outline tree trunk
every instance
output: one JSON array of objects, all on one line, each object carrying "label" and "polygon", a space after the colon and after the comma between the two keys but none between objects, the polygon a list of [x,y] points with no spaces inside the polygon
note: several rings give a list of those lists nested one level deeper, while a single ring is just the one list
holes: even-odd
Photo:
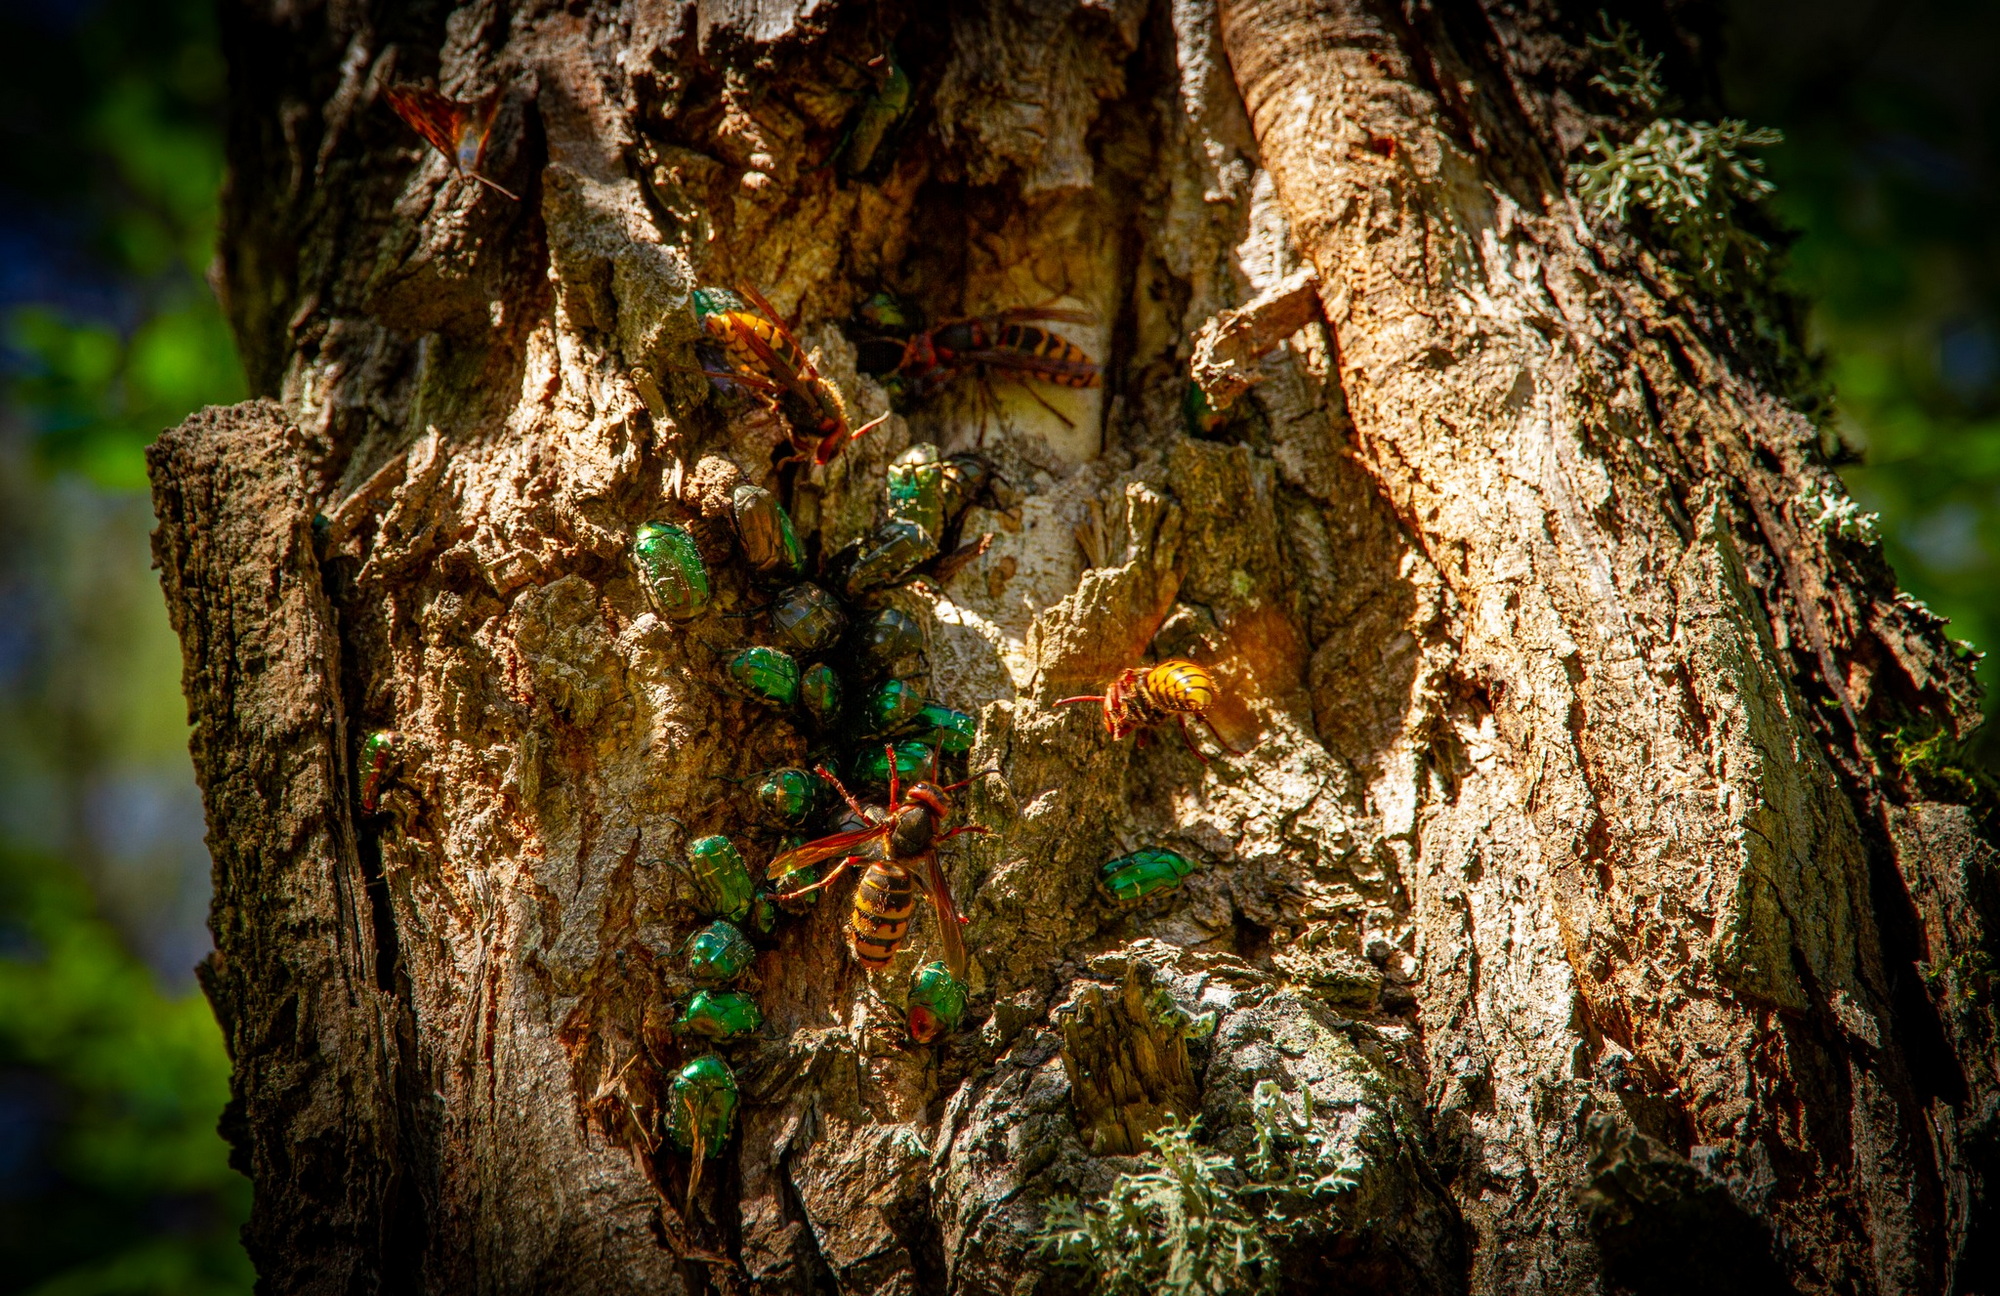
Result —
[{"label": "tree trunk", "polygon": [[[1969,672],[1868,546],[1820,526],[1802,498],[1841,490],[1743,313],[1692,292],[1662,251],[1593,219],[1563,181],[1582,139],[1613,130],[1584,28],[1548,4],[1000,0],[948,6],[580,0],[528,7],[229,6],[234,125],[219,281],[261,400],[193,417],[152,452],[163,582],[181,640],[217,880],[208,986],[236,1062],[226,1131],[258,1193],[246,1240],[271,1292],[1027,1291],[1088,1285],[1038,1250],[1052,1197],[1098,1198],[1175,1112],[1246,1173],[1255,1086],[1270,1079],[1347,1179],[1274,1234],[1285,1290],[1992,1292],[1989,1189],[2000,1103],[1990,992],[1994,866],[1984,794],[1936,756],[1977,719]],[[964,522],[992,546],[958,572],[852,601],[903,608],[926,627],[929,695],[979,718],[961,816],[995,830],[942,849],[970,948],[968,1021],[927,1048],[905,1030],[909,977],[940,948],[926,911],[886,972],[864,972],[843,946],[848,884],[755,938],[760,1032],[720,1046],[743,1095],[731,1139],[700,1175],[670,1137],[674,1074],[708,1046],[676,1028],[698,914],[677,859],[691,836],[730,834],[758,873],[779,848],[733,780],[855,749],[729,691],[724,663],[771,633],[717,504],[738,477],[785,492],[820,564],[877,524],[887,466],[923,442],[985,456],[1000,479]],[[855,308],[883,289],[935,321],[1022,306],[1088,312],[1050,325],[1104,364],[1101,389],[961,378],[806,473],[772,471],[784,425],[757,395],[712,396],[695,350],[694,285],[753,285],[793,317],[860,426],[891,400],[857,365]],[[1059,700],[1169,654],[1208,662],[1226,695],[1210,717],[1248,753],[1197,761],[1167,726],[1142,746]],[[499,95],[484,172],[521,202],[458,175],[389,114],[383,87],[432,75],[459,100]],[[715,610],[679,623],[651,609],[629,554],[637,525],[688,522],[716,580]],[[1155,846],[1199,865],[1178,888],[1117,907],[1095,885],[1107,859]],[[849,147],[895,52],[914,102],[866,169]],[[402,735],[375,815],[358,806],[364,734]],[[1664,5],[1640,29],[1693,77],[1706,47]],[[1216,400],[1249,389],[1216,419],[1184,420],[1191,362]]]}]

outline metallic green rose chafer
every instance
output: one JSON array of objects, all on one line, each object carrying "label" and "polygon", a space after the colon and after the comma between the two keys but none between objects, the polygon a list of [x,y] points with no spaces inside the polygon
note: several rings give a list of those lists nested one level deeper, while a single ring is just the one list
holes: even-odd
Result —
[{"label": "metallic green rose chafer", "polygon": [[970,750],[976,737],[978,726],[976,717],[934,702],[927,702],[916,716],[916,725],[924,740],[940,746],[945,753],[962,754]]},{"label": "metallic green rose chafer", "polygon": [[886,607],[877,611],[860,629],[854,640],[864,678],[878,678],[890,675],[918,673],[922,671],[925,657],[925,638],[921,624],[911,615],[893,607]]},{"label": "metallic green rose chafer", "polygon": [[781,650],[763,646],[753,646],[740,651],[728,664],[729,677],[739,689],[749,696],[781,710],[789,710],[798,703],[800,690],[800,669],[795,659]]},{"label": "metallic green rose chafer", "polygon": [[806,554],[787,511],[771,492],[748,482],[742,482],[735,487],[731,497],[732,511],[739,542],[752,573],[761,579],[773,581],[795,579],[804,571]]},{"label": "metallic green rose chafer", "polygon": [[796,827],[810,816],[818,801],[821,785],[817,775],[805,769],[794,767],[781,767],[765,771],[754,784],[752,794],[760,814],[767,822],[779,827]]},{"label": "metallic green rose chafer", "polygon": [[717,1154],[727,1141],[740,1096],[734,1074],[720,1057],[706,1053],[683,1066],[670,1085],[665,1120],[668,1135],[676,1146],[692,1154],[686,1201],[690,1206],[699,1186],[704,1160]]},{"label": "metallic green rose chafer", "polygon": [[964,1017],[967,1005],[968,989],[964,982],[952,975],[943,961],[933,961],[919,968],[914,975],[908,997],[908,1025],[912,1039],[921,1044],[928,1044],[942,1034],[957,1029]]},{"label": "metallic green rose chafer", "polygon": [[1196,865],[1180,854],[1163,849],[1149,848],[1110,860],[1100,867],[1099,888],[1118,905],[1134,905],[1150,896],[1177,888],[1184,877],[1194,871]]},{"label": "metallic green rose chafer", "polygon": [[945,520],[945,471],[934,445],[920,444],[910,448],[887,471],[888,516],[920,526],[936,543],[941,539]]},{"label": "metallic green rose chafer", "polygon": [[710,578],[693,537],[687,529],[671,523],[646,522],[634,534],[633,557],[649,600],[659,616],[678,621],[693,618],[705,610],[711,598]]},{"label": "metallic green rose chafer", "polygon": [[364,772],[359,797],[360,808],[364,814],[375,814],[379,808],[381,791],[401,742],[401,735],[395,730],[377,730],[367,735],[361,745],[360,762]]},{"label": "metallic green rose chafer", "polygon": [[847,619],[836,600],[822,588],[809,582],[799,582],[782,591],[770,607],[771,624],[776,634],[790,649],[803,656],[815,656],[832,647],[846,629]]},{"label": "metallic green rose chafer", "polygon": [[801,677],[800,696],[801,705],[814,725],[823,730],[830,727],[839,716],[843,703],[843,691],[839,677],[832,668],[823,663],[818,663],[806,668]]},{"label": "metallic green rose chafer", "polygon": [[716,982],[728,982],[743,974],[755,959],[755,950],[739,929],[728,921],[718,919],[693,937],[689,943],[687,955],[688,972],[698,980]]},{"label": "metallic green rose chafer", "polygon": [[724,1041],[754,1032],[761,1026],[763,1020],[760,1009],[749,995],[735,991],[713,991],[703,989],[694,993],[675,1026],[676,1030],[720,1041]]},{"label": "metallic green rose chafer", "polygon": [[843,590],[850,597],[895,584],[938,553],[938,539],[920,526],[906,520],[892,518],[874,531],[861,545],[846,573]]},{"label": "metallic green rose chafer", "polygon": [[[904,783],[933,780],[936,776],[933,748],[921,742],[907,741],[894,745],[897,778]],[[882,745],[870,745],[857,751],[850,762],[850,772],[855,781],[870,786],[886,786],[888,780],[889,758]]]},{"label": "metallic green rose chafer", "polygon": [[754,884],[739,851],[726,836],[704,836],[688,845],[689,869],[701,890],[710,916],[741,922],[749,912],[754,893]]},{"label": "metallic green rose chafer", "polygon": [[926,704],[923,694],[911,682],[892,678],[870,692],[861,707],[861,718],[865,731],[870,734],[890,734],[908,728],[916,722]]}]

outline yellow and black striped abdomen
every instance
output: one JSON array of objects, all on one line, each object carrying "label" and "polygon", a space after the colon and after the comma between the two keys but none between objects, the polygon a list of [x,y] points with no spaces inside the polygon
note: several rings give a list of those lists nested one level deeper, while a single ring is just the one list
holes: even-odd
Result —
[{"label": "yellow and black striped abdomen", "polygon": [[1067,339],[1047,329],[1029,324],[1011,322],[1002,325],[998,331],[995,349],[1058,363],[1047,369],[1037,369],[1034,376],[1054,384],[1083,388],[1096,386],[1099,378],[1095,364],[1084,350]]},{"label": "yellow and black striped abdomen", "polygon": [[[709,312],[703,320],[706,331],[724,350],[731,365],[741,372],[763,375],[772,381],[789,386],[805,368],[805,358],[790,335],[756,312],[745,310]],[[751,339],[755,337],[786,371],[774,372]]]},{"label": "yellow and black striped abdomen", "polygon": [[879,862],[871,865],[856,888],[849,918],[848,940],[856,961],[873,971],[886,967],[907,931],[914,908],[914,881],[908,872],[899,866]]},{"label": "yellow and black striped abdomen", "polygon": [[1218,693],[1214,678],[1205,667],[1188,659],[1167,659],[1146,670],[1138,680],[1138,691],[1146,703],[1155,711],[1203,714],[1215,703]]}]

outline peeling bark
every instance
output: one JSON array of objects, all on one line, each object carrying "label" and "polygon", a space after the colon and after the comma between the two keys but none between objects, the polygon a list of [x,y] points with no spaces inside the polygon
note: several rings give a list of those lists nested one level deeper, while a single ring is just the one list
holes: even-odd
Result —
[{"label": "peeling bark", "polygon": [[[1946,803],[1899,762],[1896,729],[1973,723],[1971,676],[1873,552],[1821,532],[1798,496],[1840,487],[1737,323],[1684,291],[1651,250],[1589,221],[1560,179],[1590,119],[1583,34],[1550,6],[1003,0],[933,12],[887,4],[610,3],[435,10],[242,5],[227,11],[234,110],[221,282],[253,379],[274,398],[192,418],[153,451],[162,580],[181,636],[218,881],[209,987],[237,1064],[227,1132],[258,1189],[247,1240],[269,1290],[1030,1292],[1078,1285],[1035,1251],[1050,1197],[1100,1193],[1167,1111],[1199,1113],[1203,1142],[1242,1156],[1257,1082],[1309,1095],[1319,1132],[1359,1169],[1353,1189],[1300,1225],[1283,1258],[1287,1290],[1968,1292],[1988,1291],[2000,1070],[1990,1003],[1995,877],[1987,808]],[[924,910],[888,972],[864,974],[842,945],[846,885],[763,937],[746,981],[766,1026],[722,1048],[743,1091],[734,1137],[690,1193],[688,1157],[663,1136],[673,1074],[704,1047],[672,1028],[688,993],[689,890],[669,861],[691,836],[730,833],[758,872],[779,848],[727,781],[821,757],[815,735],[729,691],[722,664],[764,625],[721,507],[738,479],[785,491],[819,561],[876,525],[887,465],[919,442],[986,455],[1000,476],[963,525],[994,543],[951,577],[884,595],[926,627],[930,695],[979,717],[965,817],[997,830],[944,848],[972,957],[970,1021],[930,1049],[910,1043],[902,1015],[910,973],[938,944]],[[933,321],[1026,305],[1088,313],[1052,326],[1104,365],[1101,389],[957,381],[794,480],[775,413],[710,397],[693,349],[695,285],[754,285],[789,314],[858,426],[892,403],[857,351],[854,308],[885,288]],[[1054,707],[1148,656],[1197,655],[1224,684],[1217,728],[1250,754],[1199,762],[1171,735],[1112,744],[1088,709]],[[500,95],[486,170],[523,203],[456,176],[386,112],[383,85],[432,72],[454,96]],[[635,526],[686,522],[716,575],[718,611],[678,625],[651,610],[627,556]],[[912,112],[858,177],[835,161],[890,49],[913,82]],[[1099,897],[1098,865],[1138,846],[1168,846],[1201,865],[1179,888],[1126,910]],[[356,744],[377,728],[403,736],[380,816],[356,808]],[[1182,417],[1192,367],[1227,413],[1194,436]]]}]

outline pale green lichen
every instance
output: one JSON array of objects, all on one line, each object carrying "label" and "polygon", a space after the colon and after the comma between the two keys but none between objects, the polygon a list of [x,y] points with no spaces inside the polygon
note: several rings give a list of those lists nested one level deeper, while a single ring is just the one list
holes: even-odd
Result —
[{"label": "pale green lichen", "polygon": [[1871,544],[1878,542],[1879,513],[1862,511],[1851,497],[1821,488],[1810,481],[1801,487],[1795,501],[1805,510],[1812,524],[1829,536]]},{"label": "pale green lichen", "polygon": [[1781,143],[1781,132],[1732,119],[1715,122],[1690,121],[1670,115],[1673,104],[1659,80],[1660,57],[1646,54],[1629,27],[1606,20],[1606,36],[1590,40],[1607,65],[1591,82],[1651,117],[1630,139],[1616,143],[1601,136],[1584,147],[1593,160],[1572,170],[1579,199],[1599,218],[1624,225],[1640,212],[1696,281],[1717,293],[1743,292],[1762,282],[1769,274],[1770,244],[1744,226],[1743,214],[1774,191],[1760,161],[1747,150]]},{"label": "pale green lichen", "polygon": [[1055,1198],[1038,1240],[1059,1263],[1091,1269],[1096,1290],[1108,1296],[1222,1296],[1226,1293],[1266,1293],[1277,1290],[1279,1271],[1274,1249],[1288,1241],[1307,1216],[1359,1185],[1362,1163],[1338,1154],[1332,1138],[1315,1124],[1310,1090],[1303,1091],[1303,1113],[1296,1116],[1278,1084],[1266,1078],[1254,1086],[1250,1112],[1255,1142],[1241,1165],[1228,1156],[1207,1152],[1194,1142],[1195,1122],[1174,1122],[1148,1136],[1152,1166],[1119,1175],[1103,1199],[1085,1206],[1072,1198]]}]

